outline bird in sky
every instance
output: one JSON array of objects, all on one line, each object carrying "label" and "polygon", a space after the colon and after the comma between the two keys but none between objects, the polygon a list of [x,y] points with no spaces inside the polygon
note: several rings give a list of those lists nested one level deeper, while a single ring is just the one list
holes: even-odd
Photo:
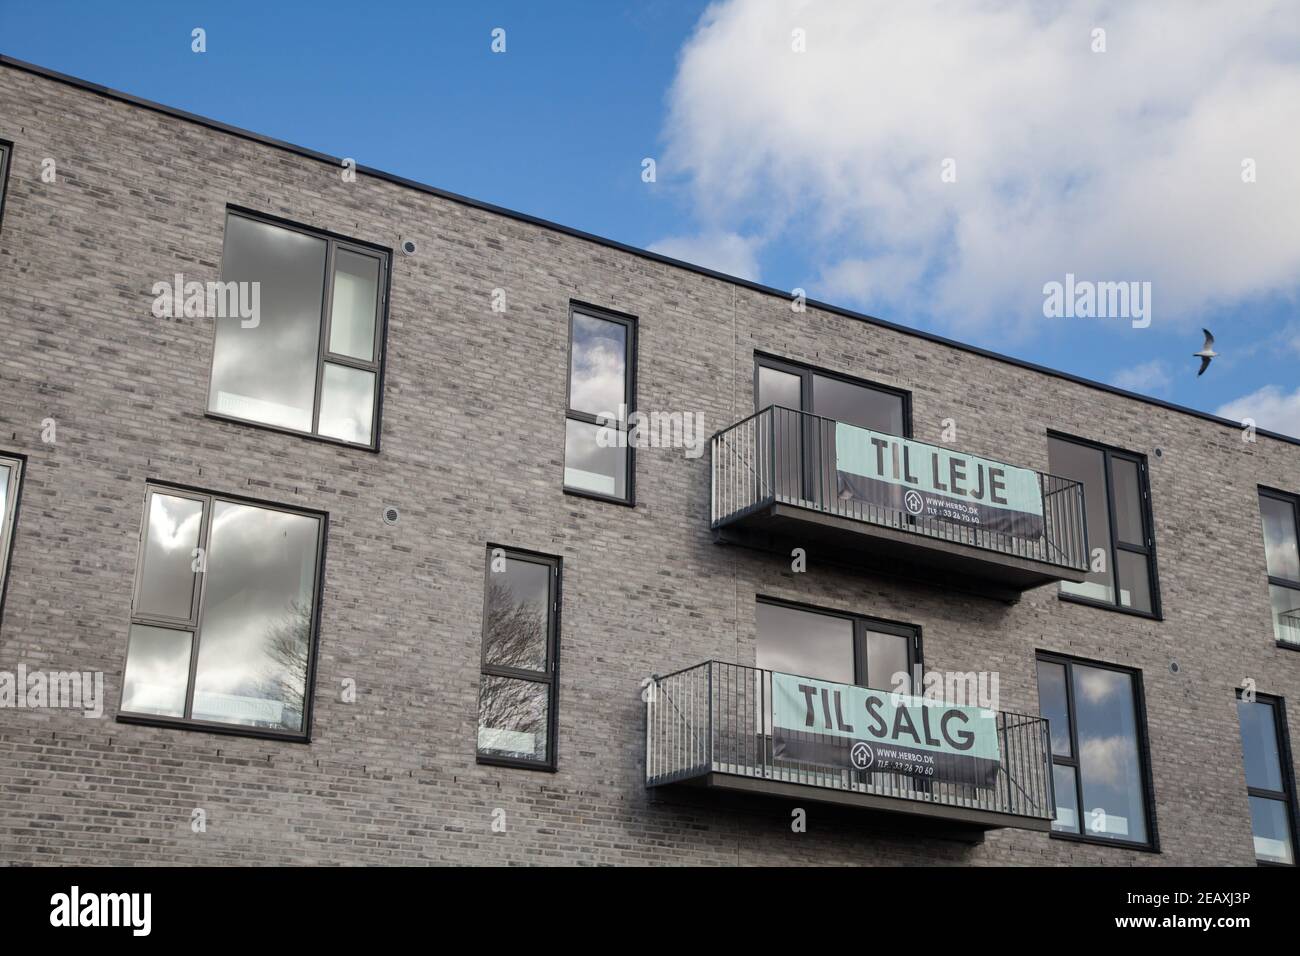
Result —
[{"label": "bird in sky", "polygon": [[1218,353],[1213,350],[1213,346],[1215,341],[1214,337],[1208,329],[1203,329],[1205,340],[1204,345],[1200,351],[1193,353],[1194,357],[1199,357],[1201,361],[1200,369],[1197,373],[1198,377],[1204,373]]}]

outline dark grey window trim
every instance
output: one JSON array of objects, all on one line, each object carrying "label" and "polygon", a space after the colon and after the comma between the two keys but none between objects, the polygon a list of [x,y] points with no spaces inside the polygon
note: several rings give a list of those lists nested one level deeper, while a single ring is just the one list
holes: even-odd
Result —
[{"label": "dark grey window trim", "polygon": [[[626,380],[628,416],[636,410],[636,396],[638,351],[637,336],[639,323],[636,316],[576,300],[570,300],[568,320],[566,357],[565,422],[572,420],[594,425],[605,424],[594,414],[573,409],[571,403],[573,335],[574,315],[580,314],[626,326],[627,332]],[[626,496],[622,497],[571,487],[564,483],[563,475],[565,464],[561,464],[561,481],[563,494],[629,507],[635,507],[636,475],[636,449],[629,444],[627,450],[626,475]]]},{"label": "dark grey window trim", "polygon": [[26,474],[27,456],[23,454],[0,449],[0,461],[11,466],[13,470],[6,491],[6,507],[0,515],[0,626],[2,628],[10,565],[11,566],[21,505],[23,482]]},{"label": "dark grey window trim", "polygon": [[[1142,769],[1143,803],[1148,839],[1145,843],[1095,837],[1084,834],[1081,820],[1079,834],[1051,830],[1048,835],[1053,839],[1138,851],[1160,853],[1160,848],[1155,809],[1155,799],[1142,672],[1138,669],[1039,649],[1035,656],[1035,664],[1041,661],[1062,665],[1065,670],[1065,685],[1070,731],[1071,755],[1064,758],[1049,750],[1053,766],[1058,763],[1075,768],[1076,804],[1082,817],[1082,781],[1078,765],[1079,751],[1072,674],[1074,664],[1122,673],[1130,677],[1134,701],[1134,715],[1138,754]],[[1042,715],[1041,688],[1039,694],[1039,714]],[[1035,666],[1035,678],[1037,686],[1037,666]]]},{"label": "dark grey window trim", "polygon": [[[205,408],[205,417],[212,419],[364,451],[379,453],[386,365],[389,304],[391,296],[392,251],[388,248],[243,207],[227,204],[223,237],[231,215],[274,226],[324,240],[327,244],[312,415],[313,431],[302,431],[243,418]],[[330,352],[328,347],[332,314],[334,263],[338,248],[373,258],[379,261],[380,275],[377,285],[379,296],[375,326],[374,359],[369,362]],[[367,445],[318,434],[323,375],[327,364],[343,366],[373,373],[375,377],[375,393],[372,408],[372,441]],[[214,361],[210,359],[205,405],[210,403],[212,374]],[[217,326],[214,321],[210,354],[215,359]]]},{"label": "dark grey window trim", "polygon": [[[1106,544],[1108,557],[1115,581],[1115,602],[1106,602],[1058,590],[1058,600],[1131,615],[1157,621],[1164,621],[1159,586],[1153,510],[1148,463],[1145,455],[1049,429],[1047,433],[1048,438],[1071,443],[1102,452],[1106,486],[1104,490],[1107,504],[1110,539]],[[1141,508],[1146,546],[1142,547],[1119,541],[1117,535],[1117,518],[1113,490],[1112,461],[1117,459],[1132,462],[1137,466],[1142,495]],[[1149,612],[1119,604],[1119,550],[1146,556],[1147,560],[1149,585],[1152,608]],[[1090,548],[1099,544],[1089,541]]]},{"label": "dark grey window trim", "polygon": [[[562,604],[562,557],[494,543],[487,543],[484,570],[483,619],[480,645],[480,676],[493,676],[544,684],[548,687],[547,742],[547,761],[541,761],[484,754],[478,750],[477,737],[479,715],[477,693],[475,700],[475,754],[477,764],[555,773],[558,768],[558,732],[560,635]],[[500,549],[508,560],[526,561],[549,567],[551,587],[547,647],[549,673],[490,664],[486,661],[489,587],[492,573],[493,551]]]},{"label": "dark grey window trim", "polygon": [[[1258,493],[1260,497],[1267,497],[1287,503],[1292,505],[1296,523],[1296,529],[1297,542],[1300,543],[1300,495],[1295,494],[1262,485],[1258,485]],[[1294,581],[1268,574],[1266,569],[1266,579],[1269,585],[1300,591],[1300,581]],[[1300,651],[1300,643],[1275,640],[1275,645],[1282,649]]]},{"label": "dark grey window trim", "polygon": [[900,398],[902,403],[904,431],[903,438],[911,438],[913,434],[913,424],[912,391],[829,369],[791,360],[755,349],[754,354],[753,388],[754,412],[758,412],[759,388],[759,368],[764,367],[798,376],[801,380],[801,394],[805,411],[816,414],[816,409],[812,407],[812,375],[818,375]]},{"label": "dark grey window trim", "polygon": [[[1295,769],[1283,697],[1255,692],[1255,702],[1271,705],[1284,791],[1272,791],[1247,785],[1247,795],[1283,801],[1287,810],[1286,817],[1289,826],[1293,859],[1300,853],[1300,848],[1295,844],[1300,831],[1300,810],[1297,805],[1297,789]],[[1296,863],[1288,864],[1256,859],[1257,865],[1263,867],[1295,868]],[[1243,695],[1243,689],[1238,688],[1235,695],[1239,701]]]},{"label": "dark grey window trim", "polygon": [[[909,663],[913,669],[919,667],[924,673],[923,630],[921,625],[819,606],[797,601],[758,594],[754,603],[781,607],[851,621],[853,626],[854,680],[861,686],[868,686],[860,682],[866,679],[866,631],[871,631],[896,635],[910,640]],[[892,688],[872,688],[876,690],[888,690]],[[792,675],[817,679],[807,675]]]},{"label": "dark grey window trim", "polygon": [[0,138],[0,228],[3,227],[4,214],[9,174],[13,152],[13,142]]},{"label": "dark grey window trim", "polygon": [[[307,744],[311,742],[314,700],[329,518],[328,513],[235,494],[227,494],[184,484],[150,480],[146,485],[131,602],[130,624],[154,625],[176,629],[182,626],[180,622],[136,613],[136,603],[149,519],[151,497],[155,492],[205,501],[200,547],[205,547],[210,528],[212,502],[221,501],[251,506],[314,518],[319,521],[311,630],[304,688],[303,729],[299,734],[208,721],[126,712],[121,709],[122,695],[125,691],[125,679],[119,693],[117,721],[122,723]],[[189,682],[186,694],[186,710],[190,710],[201,629],[205,582],[201,577],[193,599],[191,622],[182,625],[193,630]],[[125,651],[122,672],[125,678]]]}]

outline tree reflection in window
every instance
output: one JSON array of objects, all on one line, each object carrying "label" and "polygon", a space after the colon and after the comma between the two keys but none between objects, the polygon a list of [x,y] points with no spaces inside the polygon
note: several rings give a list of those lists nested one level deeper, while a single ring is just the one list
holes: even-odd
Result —
[{"label": "tree reflection in window", "polygon": [[489,551],[485,603],[477,746],[479,758],[553,767],[551,736],[555,668],[554,659],[558,560],[531,555],[499,552],[495,563]]}]

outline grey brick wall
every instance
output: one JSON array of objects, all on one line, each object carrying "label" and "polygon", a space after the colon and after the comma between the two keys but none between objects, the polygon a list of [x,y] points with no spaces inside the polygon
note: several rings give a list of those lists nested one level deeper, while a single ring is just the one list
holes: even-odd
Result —
[{"label": "grey brick wall", "polygon": [[[98,721],[59,711],[0,710],[0,860],[21,863],[1023,863],[1133,865],[1254,862],[1233,691],[1248,676],[1264,691],[1300,701],[1300,654],[1275,648],[1269,618],[1256,484],[1300,490],[1300,447],[1264,438],[1250,445],[1228,427],[815,309],[796,315],[782,299],[363,175],[350,184],[326,164],[8,67],[0,67],[0,136],[16,143],[0,248],[0,449],[30,456],[0,638],[0,668],[103,670],[107,711]],[[941,419],[955,418],[963,451],[1046,469],[1048,428],[1149,454],[1164,622],[1062,603],[1049,586],[1010,606],[944,589],[816,565],[794,576],[786,559],[712,544],[708,529],[709,462],[664,449],[639,453],[635,510],[561,494],[568,304],[573,297],[639,316],[639,406],[701,412],[713,431],[752,410],[753,351],[764,350],[912,391],[916,438],[938,442]],[[736,805],[646,792],[641,679],[713,657],[752,663],[757,593],[920,624],[929,668],[1000,671],[1003,708],[1036,713],[1035,649],[1058,651],[1141,669],[1146,689],[1160,854],[1060,842],[1043,834],[997,830],[977,847],[945,841],[910,823],[809,806],[808,832],[791,834],[788,802]],[[304,746],[116,723],[144,486],[154,478],[328,511],[330,523],[312,742]],[[150,286],[173,275],[218,279],[224,210],[232,203],[389,247],[414,237],[420,254],[393,259],[381,454],[375,455],[204,417],[212,334],[210,320],[153,318]],[[559,704],[559,770],[555,775],[475,765],[474,755],[484,546],[488,540],[563,556],[565,580]],[[41,443],[42,419],[58,420],[58,443]],[[192,809],[208,811],[207,833],[190,832]],[[506,289],[508,312],[491,312],[491,289]],[[507,832],[492,833],[492,809],[506,809]],[[57,183],[40,180],[45,157],[57,161]],[[343,679],[356,680],[357,702],[341,702]],[[403,510],[396,527],[380,520],[387,503]]]}]

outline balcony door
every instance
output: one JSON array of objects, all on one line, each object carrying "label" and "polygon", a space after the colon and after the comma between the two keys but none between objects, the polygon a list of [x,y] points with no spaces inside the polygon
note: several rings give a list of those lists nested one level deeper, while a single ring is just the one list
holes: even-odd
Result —
[{"label": "balcony door", "polygon": [[920,663],[920,634],[915,627],[839,612],[816,610],[773,601],[759,599],[756,608],[757,651],[756,662],[758,669],[883,690],[895,690],[895,675],[902,673],[912,674],[914,666]]},{"label": "balcony door", "polygon": [[[914,676],[921,663],[921,635],[918,627],[845,613],[808,608],[760,598],[756,605],[756,633],[757,697],[762,702],[761,737],[757,747],[767,763],[781,765],[773,749],[771,671],[888,691],[910,689],[898,683],[898,674]],[[854,779],[865,784],[882,776],[855,773]],[[893,781],[894,790],[905,786],[901,781]],[[848,771],[826,771],[836,777]]]},{"label": "balcony door", "polygon": [[834,422],[844,422],[878,432],[910,438],[910,393],[871,384],[814,368],[760,355],[756,356],[755,383],[756,412],[775,405],[772,422],[775,492],[779,499],[795,500],[833,509],[840,496],[836,479]]}]

